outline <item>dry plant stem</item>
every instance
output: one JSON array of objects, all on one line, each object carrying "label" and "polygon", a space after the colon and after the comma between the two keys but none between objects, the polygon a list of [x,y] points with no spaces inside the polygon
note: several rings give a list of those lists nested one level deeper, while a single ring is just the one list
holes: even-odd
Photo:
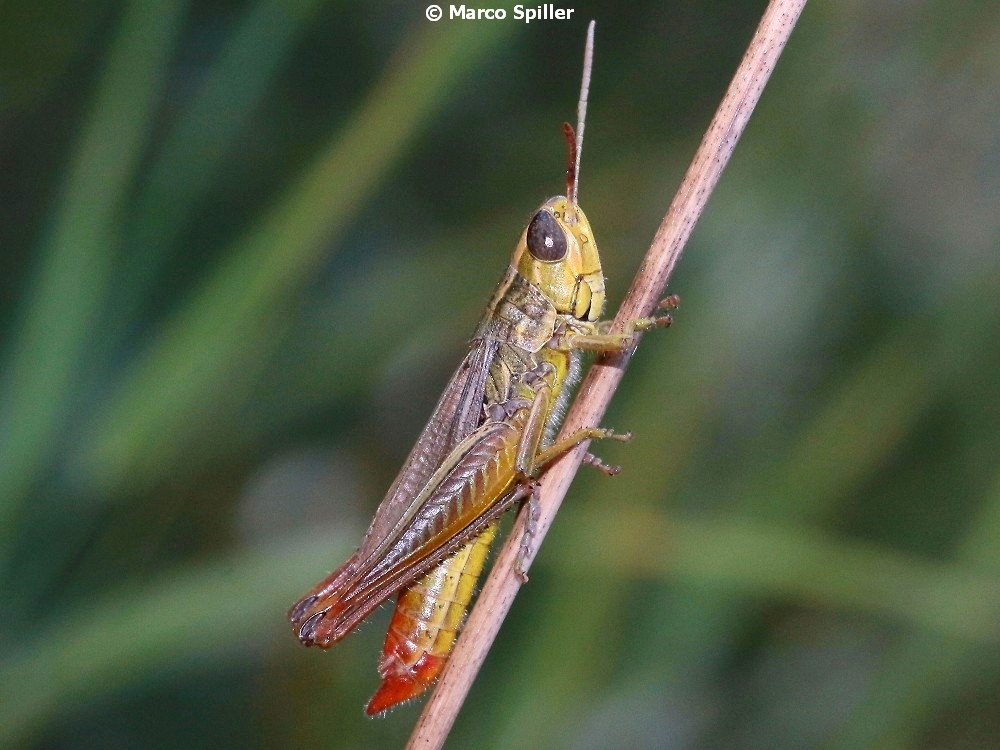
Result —
[{"label": "dry plant stem", "polygon": [[[616,317],[616,324],[650,314],[661,296],[674,267],[751,114],[785,44],[805,4],[805,0],[771,0],[746,53],[706,133]],[[522,582],[514,571],[526,518],[521,513],[496,561],[438,685],[421,714],[407,748],[441,748]],[[561,435],[599,424],[631,358],[632,351],[603,358],[591,368],[565,421]],[[543,539],[582,460],[586,445],[564,456],[545,473],[542,483],[539,514],[531,558]]]}]

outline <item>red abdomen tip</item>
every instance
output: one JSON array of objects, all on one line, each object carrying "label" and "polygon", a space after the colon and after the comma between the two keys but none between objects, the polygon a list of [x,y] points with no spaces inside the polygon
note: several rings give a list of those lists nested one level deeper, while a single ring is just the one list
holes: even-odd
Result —
[{"label": "red abdomen tip", "polygon": [[368,716],[375,716],[393,707],[423,694],[438,677],[444,668],[447,658],[425,654],[410,669],[397,673],[390,673],[384,677],[382,683],[367,705],[365,711]]}]

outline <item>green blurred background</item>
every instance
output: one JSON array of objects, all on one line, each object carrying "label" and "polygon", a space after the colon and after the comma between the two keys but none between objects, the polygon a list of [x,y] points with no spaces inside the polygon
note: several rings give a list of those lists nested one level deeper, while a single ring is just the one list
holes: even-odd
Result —
[{"label": "green blurred background", "polygon": [[[42,748],[399,747],[420,708],[416,704],[377,722],[363,718],[389,608],[328,654],[299,647],[283,618],[286,607],[352,550],[451,371],[533,208],[563,187],[561,122],[574,116],[585,21],[597,19],[596,59],[580,195],[601,246],[613,306],[620,299],[747,44],[765,3],[577,3],[571,22],[426,22],[423,3],[296,0],[7,1],[0,10],[0,747]],[[674,329],[646,337],[606,422],[637,434],[631,446],[600,446],[621,477],[581,473],[452,734],[451,748],[1000,748],[1000,138],[1000,12],[994,2],[812,2],[806,10],[669,288],[684,299]]]}]

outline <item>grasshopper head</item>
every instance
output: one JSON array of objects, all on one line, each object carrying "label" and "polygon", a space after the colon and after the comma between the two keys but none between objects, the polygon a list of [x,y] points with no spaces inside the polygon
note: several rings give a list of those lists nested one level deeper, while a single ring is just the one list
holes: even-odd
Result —
[{"label": "grasshopper head", "polygon": [[521,237],[514,254],[514,264],[520,274],[533,284],[551,300],[559,313],[571,315],[578,320],[597,321],[603,310],[605,300],[604,279],[597,248],[586,216],[578,206],[562,195],[547,200],[535,213]]}]

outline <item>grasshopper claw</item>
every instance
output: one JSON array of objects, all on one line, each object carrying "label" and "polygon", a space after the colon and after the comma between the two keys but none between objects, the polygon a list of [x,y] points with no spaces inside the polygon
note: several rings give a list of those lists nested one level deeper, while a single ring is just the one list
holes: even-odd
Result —
[{"label": "grasshopper claw", "polygon": [[664,298],[658,302],[657,307],[659,309],[665,309],[669,310],[676,309],[680,306],[680,299],[679,295],[673,294]]}]

